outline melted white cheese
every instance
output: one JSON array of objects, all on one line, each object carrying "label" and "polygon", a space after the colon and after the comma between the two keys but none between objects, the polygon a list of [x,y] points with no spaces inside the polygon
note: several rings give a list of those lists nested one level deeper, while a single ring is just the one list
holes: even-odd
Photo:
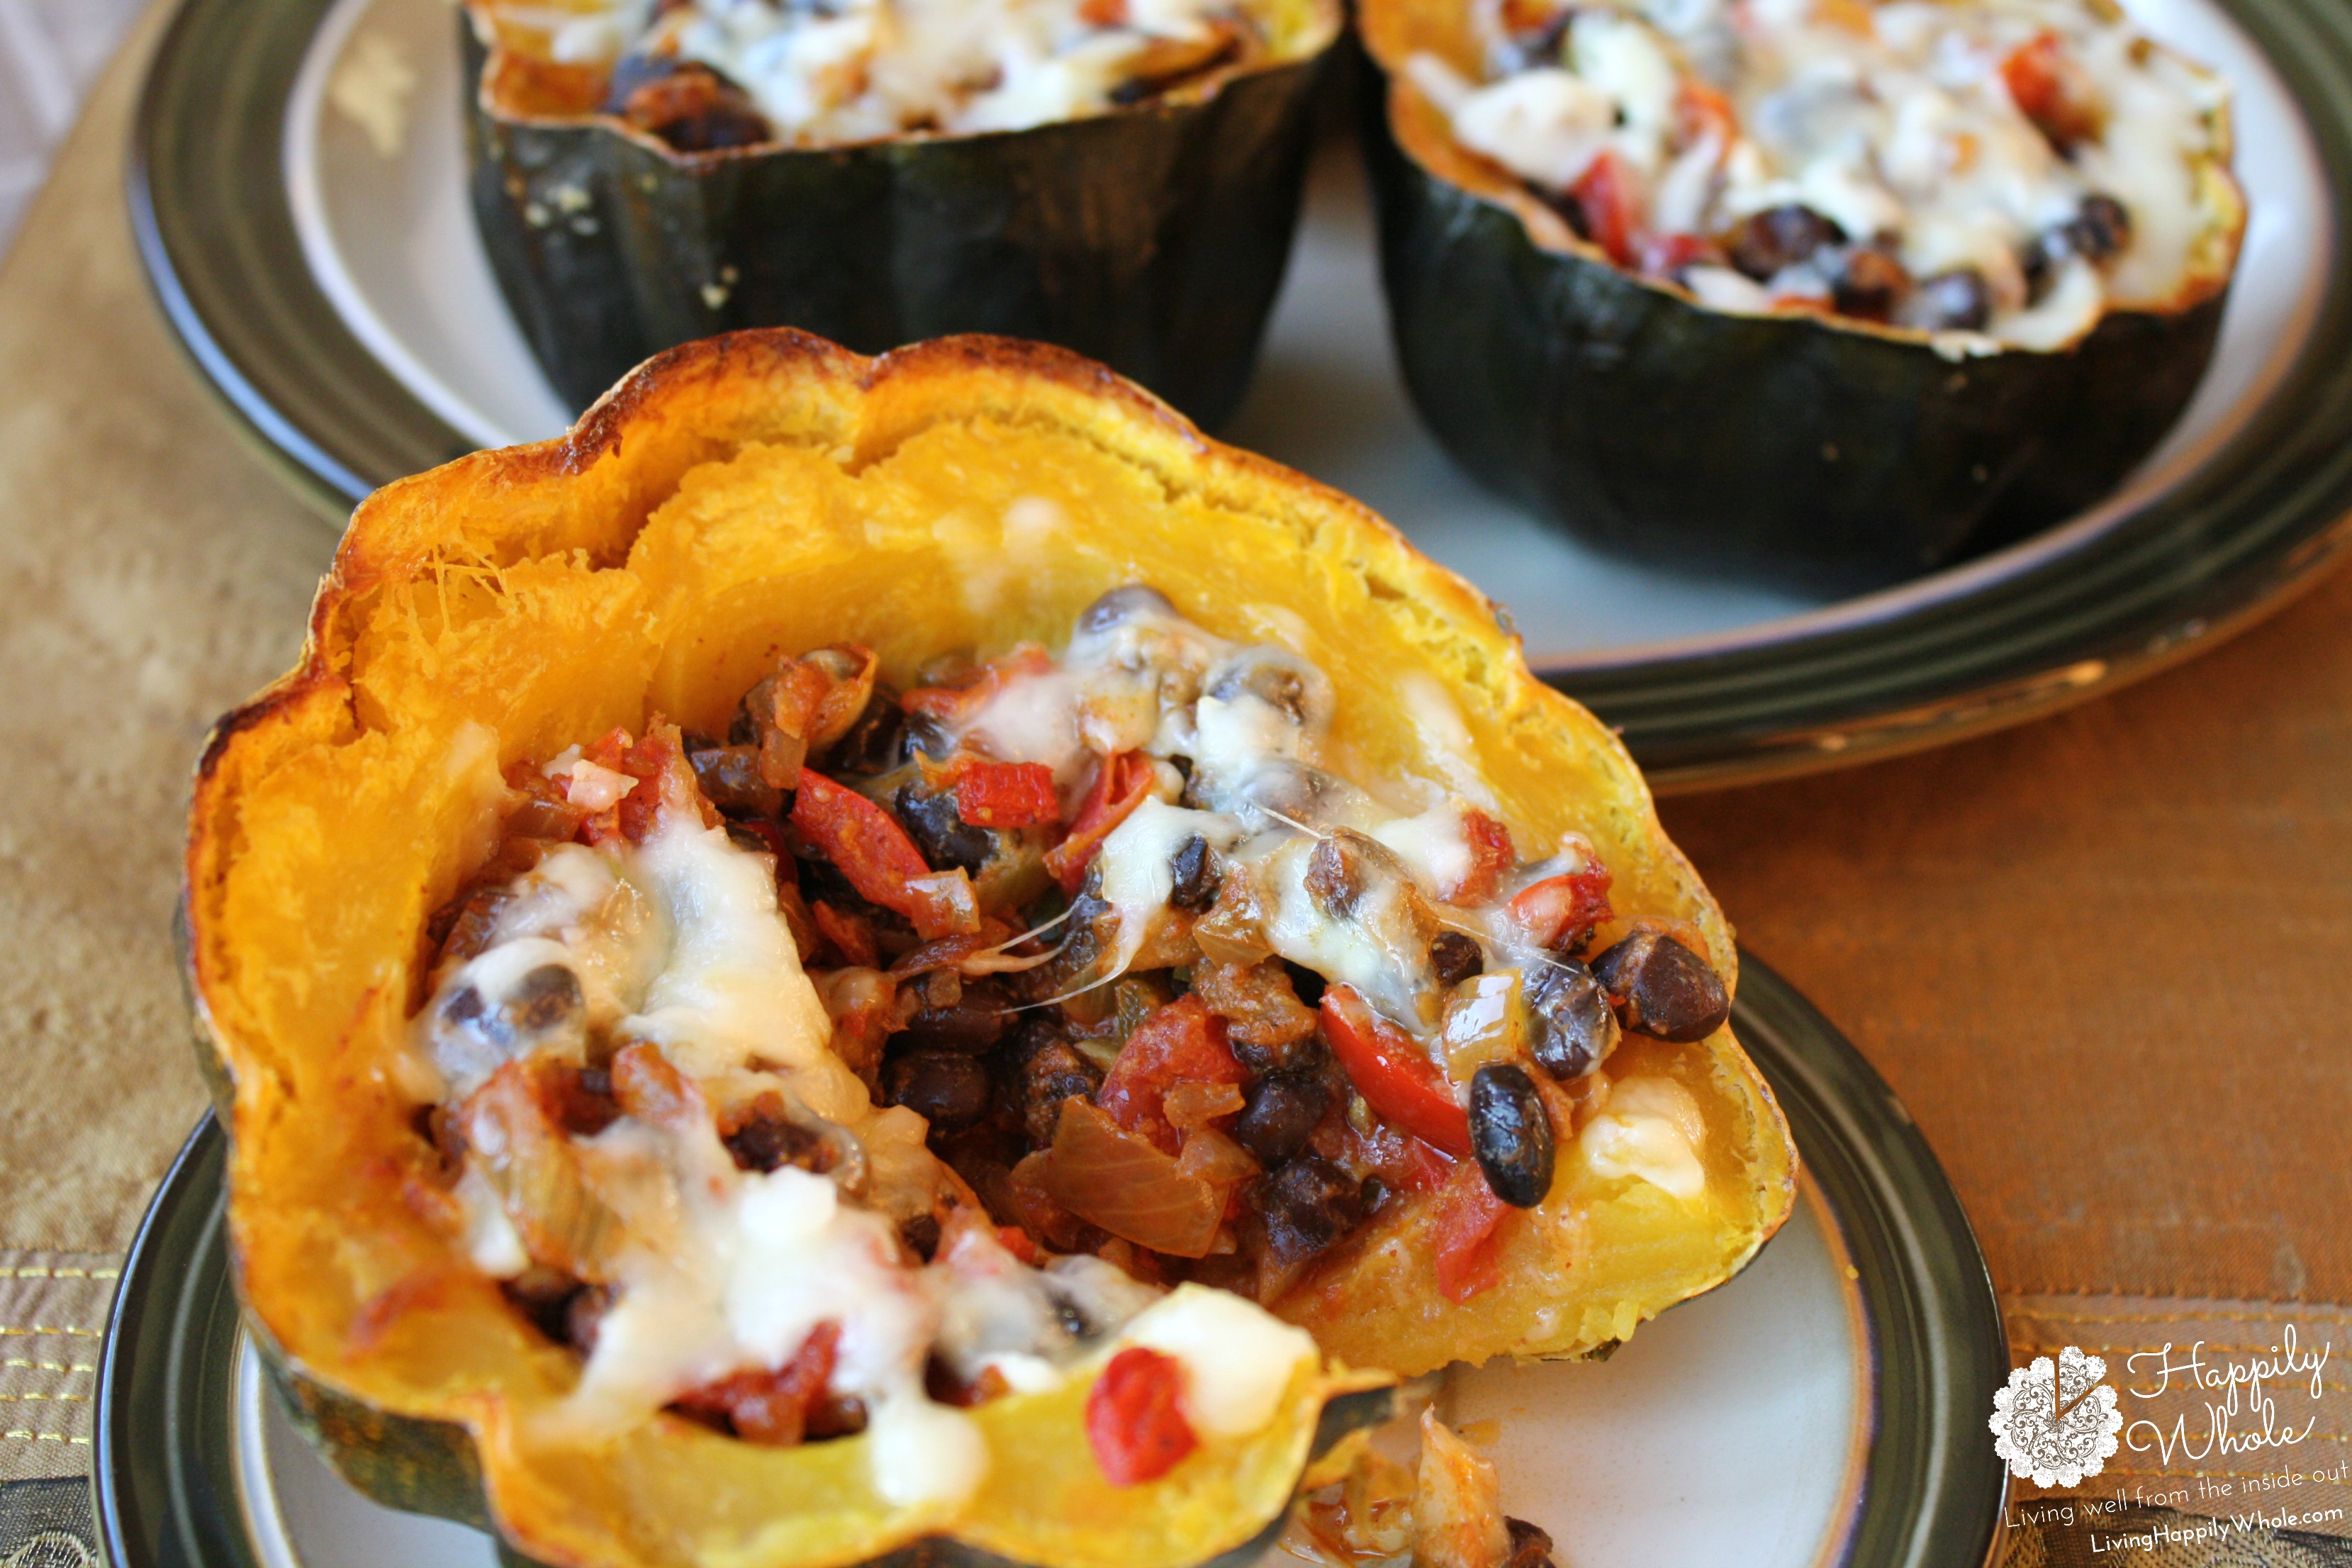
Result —
[{"label": "melted white cheese", "polygon": [[[416,1026],[416,1048],[446,1087],[464,1094],[534,1041],[505,1047],[444,1016],[446,1002],[468,986],[494,1004],[528,974],[553,963],[581,978],[592,1017],[616,1040],[649,1040],[702,1091],[703,1107],[652,1126],[625,1116],[596,1135],[570,1140],[584,1198],[617,1218],[617,1236],[602,1234],[593,1261],[616,1289],[576,1390],[542,1421],[547,1441],[594,1441],[640,1422],[681,1394],[739,1372],[783,1365],[821,1323],[840,1325],[832,1391],[865,1402],[873,1484],[897,1506],[953,1506],[983,1482],[991,1459],[978,1424],[927,1397],[924,1369],[935,1351],[969,1379],[993,1370],[1015,1394],[1056,1387],[1078,1358],[1162,1296],[1093,1257],[1061,1258],[1042,1270],[1019,1263],[985,1227],[964,1228],[931,1266],[910,1266],[898,1244],[898,1218],[929,1211],[940,1174],[920,1118],[902,1108],[876,1110],[861,1084],[826,1047],[831,1026],[777,910],[772,868],[688,814],[665,813],[643,845],[563,846],[517,883],[499,911],[490,948],[448,973]],[[709,1104],[772,1093],[854,1135],[861,1156],[824,1175],[789,1165],[765,1174],[740,1170],[719,1140]],[[467,1257],[488,1276],[511,1279],[530,1264],[521,1234],[483,1171],[469,1162],[456,1185]],[[1258,1405],[1265,1354],[1192,1369],[1192,1392],[1213,1436]],[[1220,1294],[1228,1335],[1292,1334],[1250,1302]],[[1132,839],[1195,816],[1153,801]],[[495,1119],[478,1123],[477,1153],[496,1161]],[[586,1031],[535,1047],[577,1058]],[[1222,818],[1204,824],[1223,842]]]},{"label": "melted white cheese", "polygon": [[1152,1349],[1180,1361],[1187,1373],[1181,1404],[1189,1423],[1203,1438],[1240,1437],[1261,1430],[1272,1420],[1300,1367],[1312,1364],[1318,1352],[1312,1337],[1230,1293],[1187,1284],[1137,1316],[1120,1336],[1125,1342]]},{"label": "melted white cheese", "polygon": [[646,25],[641,0],[613,8],[629,25],[592,31],[575,20],[562,37],[574,51],[598,45],[615,52],[624,36],[636,36],[636,49],[704,61],[747,89],[782,141],[803,145],[850,143],[923,131],[965,133],[1019,129],[1106,112],[1116,105],[1115,94],[1171,45],[1213,46],[1231,0],[1129,0],[1118,25],[1099,26],[1087,18],[1085,0],[840,0],[823,7],[773,5],[767,0],[692,0]]},{"label": "melted white cheese", "polygon": [[1174,884],[1172,859],[1177,850],[1195,835],[1205,839],[1213,851],[1230,851],[1242,837],[1238,824],[1222,815],[1181,808],[1152,797],[1144,800],[1104,842],[1098,855],[1099,896],[1114,910],[1118,920],[1118,942],[1106,973],[1124,972],[1146,939],[1153,919],[1168,907]]},{"label": "melted white cheese", "polygon": [[[1637,228],[1647,234],[1719,236],[1753,213],[1794,202],[1835,221],[1853,241],[1887,240],[1915,279],[1969,267],[1984,275],[1996,308],[1982,340],[2037,350],[2062,346],[2095,322],[2101,309],[2160,306],[2180,289],[2206,225],[2192,171],[2215,147],[2211,116],[2228,101],[2221,84],[2088,0],[1756,0],[1739,8],[1707,0],[1627,0],[1574,10],[1558,56],[1528,59],[1504,22],[1504,0],[1474,0],[1473,21],[1489,48],[1490,79],[1472,83],[1428,55],[1408,60],[1407,74],[1452,120],[1457,141],[1549,193],[1568,193],[1606,152],[1631,170]],[[2099,133],[2062,155],[2011,98],[2000,68],[2011,52],[2047,31],[2095,93],[2105,117]],[[2132,218],[2129,243],[2101,268],[2061,279],[2053,299],[2032,302],[2019,258],[2026,243],[2069,219],[2092,193],[2120,200]],[[1685,281],[1710,308],[1758,311],[1774,298],[1824,298],[1829,279],[1803,263],[1760,285],[1721,268],[1697,268]],[[1724,94],[1737,117],[1734,140],[1675,135],[1677,97],[1685,79]]]},{"label": "melted white cheese", "polygon": [[1663,1190],[1688,1205],[1704,1196],[1706,1179],[1701,1154],[1706,1136],[1703,1114],[1688,1089],[1668,1078],[1636,1075],[1613,1082],[1600,1113],[1580,1131],[1577,1143],[1590,1169],[1602,1177],[1635,1177]]},{"label": "melted white cheese", "polygon": [[777,907],[773,873],[764,861],[732,846],[722,827],[705,828],[689,814],[666,812],[635,855],[635,872],[665,908],[673,941],[665,963],[647,987],[637,1013],[620,1025],[621,1033],[657,1043],[679,1068],[697,1077],[756,1059],[782,1067],[813,1069],[833,1059],[826,1049],[832,1021],[801,968],[794,942]]}]

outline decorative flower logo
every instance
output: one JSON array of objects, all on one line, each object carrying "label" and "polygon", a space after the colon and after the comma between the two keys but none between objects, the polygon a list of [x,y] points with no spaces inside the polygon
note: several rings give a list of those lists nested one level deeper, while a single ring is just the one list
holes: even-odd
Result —
[{"label": "decorative flower logo", "polygon": [[2042,1486],[2078,1486],[2086,1476],[2096,1476],[2118,1448],[2122,1420],[2115,1390],[2103,1382],[2106,1370],[2104,1360],[2067,1345],[2055,1360],[2038,1356],[2029,1367],[2013,1370],[2007,1386],[1994,1394],[1995,1411],[1987,1425],[1996,1437],[1995,1450],[2016,1476]]}]

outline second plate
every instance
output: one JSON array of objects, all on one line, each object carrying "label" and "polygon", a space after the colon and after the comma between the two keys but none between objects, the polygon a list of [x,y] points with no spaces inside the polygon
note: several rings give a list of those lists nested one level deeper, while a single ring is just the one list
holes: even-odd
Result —
[{"label": "second plate", "polygon": [[[1537,670],[1617,724],[1654,780],[1671,787],[1802,770],[1948,740],[2078,700],[2217,640],[2305,582],[2344,543],[2352,489],[2352,279],[2336,268],[2352,216],[2352,16],[2335,0],[2131,0],[2140,25],[2220,68],[2236,91],[2238,161],[2253,216],[2215,365],[2182,426],[2116,499],[2026,543],[1885,592],[1832,604],[1756,583],[1682,575],[1587,550],[1480,489],[1454,469],[1414,419],[1394,372],[1354,150],[1334,142],[1318,166],[1300,242],[1252,395],[1224,436],[1355,493],[1512,610]],[[134,146],[131,202],[142,254],[168,313],[207,374],[331,515],[378,485],[474,448],[555,435],[566,421],[499,300],[464,201],[458,61],[446,0],[297,0],[260,9],[233,0],[184,0],[153,61]]]}]

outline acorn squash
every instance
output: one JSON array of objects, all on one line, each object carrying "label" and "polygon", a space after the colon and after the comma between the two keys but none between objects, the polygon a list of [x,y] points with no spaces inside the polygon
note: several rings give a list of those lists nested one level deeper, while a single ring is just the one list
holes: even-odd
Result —
[{"label": "acorn squash", "polygon": [[[496,1526],[513,1552],[575,1568],[689,1563],[823,1568],[924,1543],[942,1560],[1176,1567],[1245,1548],[1279,1520],[1315,1453],[1379,1413],[1381,1374],[1302,1369],[1263,1432],[1207,1446],[1158,1481],[1113,1489],[1087,1458],[1085,1379],[978,1408],[994,1463],[978,1497],[954,1509],[892,1508],[866,1477],[863,1437],[762,1448],[666,1415],[596,1447],[552,1443],[532,1421],[580,1377],[576,1356],[536,1335],[413,1197],[435,1159],[401,1065],[431,949],[426,923],[489,853],[484,779],[657,712],[717,731],[773,651],[858,641],[899,679],[940,653],[1053,636],[1108,587],[1148,581],[1217,635],[1279,640],[1328,670],[1339,693],[1335,734],[1364,770],[1438,783],[1475,767],[1507,816],[1534,834],[1583,833],[1612,868],[1618,922],[1664,922],[1731,980],[1737,956],[1723,917],[1664,831],[1623,746],[1581,708],[1532,679],[1496,609],[1360,506],[1272,463],[1209,442],[1165,405],[1076,356],[1038,346],[966,337],[871,359],[779,330],[688,344],[642,366],[560,441],[475,455],[379,491],[358,510],[318,596],[300,664],[218,727],[201,763],[191,816],[186,923],[200,1047],[227,1097],[231,1239],[247,1316],[303,1424],[351,1480],[387,1502]],[[1350,1363],[1411,1373],[1462,1358],[1587,1355],[1738,1271],[1789,1213],[1796,1156],[1770,1093],[1726,1028],[1696,1045],[1628,1039],[1619,1057],[1682,1086],[1705,1126],[1706,1194],[1687,1202],[1564,1150],[1549,1194],[1510,1235],[1496,1285],[1462,1307],[1440,1299],[1419,1256],[1436,1216],[1431,1197],[1405,1197],[1273,1305]],[[1454,694],[1460,727],[1390,695],[1416,675]]]},{"label": "acorn squash", "polygon": [[1252,58],[1102,115],[985,134],[912,134],[843,146],[756,145],[684,153],[603,109],[608,70],[551,64],[543,32],[496,21],[498,5],[473,0],[460,26],[469,79],[480,82],[467,110],[471,201],[496,278],[533,353],[568,405],[581,410],[648,354],[719,331],[797,326],[868,353],[951,332],[992,332],[1055,342],[1107,363],[1213,428],[1240,402],[1283,274],[1298,214],[1317,86],[1341,25],[1338,0],[1253,0],[1265,41]]},{"label": "acorn squash", "polygon": [[2038,530],[2103,499],[2152,450],[2189,403],[2213,351],[2247,214],[2231,174],[2226,103],[2207,111],[2213,150],[2191,163],[2198,235],[2177,294],[2149,308],[2107,308],[2086,335],[2054,352],[1972,343],[1797,304],[1750,312],[1708,309],[1685,286],[1620,265],[1517,177],[1457,142],[1450,121],[1405,69],[1414,55],[1435,56],[1475,82],[1479,60],[1465,0],[1362,0],[1359,25],[1380,82],[1365,98],[1364,132],[1379,215],[1383,277],[1402,370],[1420,415],[1455,460],[1480,480],[1569,531],[1613,550],[1705,570],[1728,569],[1847,588],[1895,582]]}]

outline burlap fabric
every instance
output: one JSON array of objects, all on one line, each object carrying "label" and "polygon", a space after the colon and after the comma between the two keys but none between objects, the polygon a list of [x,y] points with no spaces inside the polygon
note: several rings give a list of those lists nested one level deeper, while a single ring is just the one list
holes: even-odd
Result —
[{"label": "burlap fabric", "polygon": [[[1754,945],[1843,1025],[1903,1094],[1953,1173],[2004,1292],[2020,1361],[2070,1342],[2123,1360],[2169,1342],[2256,1351],[2294,1321],[2309,1345],[2351,1339],[2352,1271],[2352,642],[2343,636],[2352,578],[2341,576],[2238,643],[2120,696],[2018,731],[1839,775],[1668,803],[1667,819]],[[126,126],[153,20],[101,87],[0,278],[0,1047],[12,1084],[0,1107],[0,1568],[88,1562],[89,1399],[107,1298],[146,1196],[201,1110],[169,940],[186,774],[209,719],[289,663],[331,539],[243,442],[168,338],[132,258],[121,191]],[[2234,1529],[2133,1558],[2106,1551],[2146,1510],[2035,1520],[2030,1487],[2003,1535],[2017,1563],[2345,1564],[2344,1521]],[[2188,1461],[2127,1453],[2083,1492],[2096,1501],[2165,1495],[2198,1472],[2259,1469],[2243,1456]],[[2310,1436],[2287,1458],[2311,1473],[2352,1458],[2341,1355],[2327,1365]],[[2323,1513],[2343,1492],[2309,1483],[2263,1506]],[[2172,1513],[2221,1518],[2236,1510],[2191,1496]]]}]

